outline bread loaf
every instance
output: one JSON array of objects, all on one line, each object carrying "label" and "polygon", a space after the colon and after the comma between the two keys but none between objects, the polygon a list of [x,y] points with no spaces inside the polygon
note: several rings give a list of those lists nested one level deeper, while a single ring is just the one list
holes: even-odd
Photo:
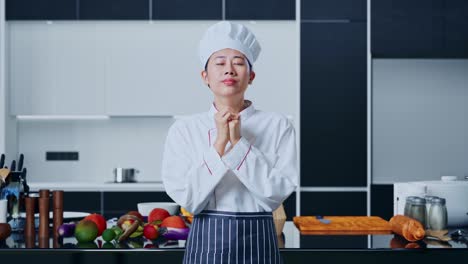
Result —
[{"label": "bread loaf", "polygon": [[417,241],[423,239],[425,236],[425,232],[424,228],[420,222],[412,218],[407,217],[402,215],[396,215],[389,220],[393,232],[401,236],[407,240],[411,242]]}]

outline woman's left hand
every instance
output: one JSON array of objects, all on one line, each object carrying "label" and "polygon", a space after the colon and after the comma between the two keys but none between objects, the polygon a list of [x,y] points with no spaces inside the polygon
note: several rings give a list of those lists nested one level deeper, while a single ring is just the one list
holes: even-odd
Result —
[{"label": "woman's left hand", "polygon": [[229,121],[228,122],[229,127],[230,139],[231,146],[233,146],[239,141],[241,137],[240,130],[240,115],[238,114],[233,114],[232,117],[233,118]]}]

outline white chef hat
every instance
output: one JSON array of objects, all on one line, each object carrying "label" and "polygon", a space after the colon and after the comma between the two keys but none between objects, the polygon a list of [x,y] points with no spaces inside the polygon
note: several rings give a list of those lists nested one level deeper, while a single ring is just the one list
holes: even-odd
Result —
[{"label": "white chef hat", "polygon": [[260,45],[255,36],[248,28],[241,24],[237,24],[226,21],[221,21],[209,27],[200,41],[199,50],[199,54],[203,69],[205,67],[208,60],[214,52],[227,48],[235,49],[243,53],[252,65],[258,57],[261,50]]}]

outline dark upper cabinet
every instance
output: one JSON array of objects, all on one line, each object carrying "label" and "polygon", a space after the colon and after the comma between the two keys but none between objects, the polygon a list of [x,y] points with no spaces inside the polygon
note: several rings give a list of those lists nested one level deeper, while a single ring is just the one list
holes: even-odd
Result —
[{"label": "dark upper cabinet", "polygon": [[405,58],[418,57],[440,57],[443,51],[443,29],[444,25],[443,16],[443,0],[416,0],[412,1],[396,0],[379,0],[372,2],[371,18],[372,22],[371,29],[372,44],[371,46],[373,57]]},{"label": "dark upper cabinet", "polygon": [[354,23],[301,23],[301,142],[301,186],[367,186],[367,64],[366,23]]},{"label": "dark upper cabinet", "polygon": [[346,0],[315,0],[313,1],[301,1],[301,20],[336,20],[334,19],[343,20],[367,20],[367,0],[352,0],[354,1]]},{"label": "dark upper cabinet", "polygon": [[152,0],[152,19],[161,20],[222,20],[222,1],[218,0],[201,0],[197,1],[189,0]]},{"label": "dark upper cabinet", "polygon": [[225,0],[225,15],[227,20],[295,20],[295,1],[289,0]]},{"label": "dark upper cabinet", "polygon": [[468,58],[468,1],[464,0],[447,0],[445,8],[445,24],[444,45],[446,57],[457,57]]},{"label": "dark upper cabinet", "polygon": [[150,12],[149,7],[149,0],[79,0],[79,19],[84,20],[148,20]]},{"label": "dark upper cabinet", "polygon": [[77,0],[6,0],[5,6],[6,10],[6,19],[9,20],[73,20],[77,19]]},{"label": "dark upper cabinet", "polygon": [[371,16],[372,24],[371,39],[372,43],[371,48],[373,57],[386,58],[464,58],[468,57],[468,1],[462,0],[415,0],[411,1],[399,0],[374,0],[371,6]]}]

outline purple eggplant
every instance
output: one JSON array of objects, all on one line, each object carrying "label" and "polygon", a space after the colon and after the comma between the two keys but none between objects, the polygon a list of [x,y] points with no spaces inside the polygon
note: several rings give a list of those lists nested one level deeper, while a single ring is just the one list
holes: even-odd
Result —
[{"label": "purple eggplant", "polygon": [[66,237],[70,237],[74,235],[75,227],[76,225],[73,223],[69,223],[71,224],[61,224],[63,225],[59,226],[58,231],[59,236]]},{"label": "purple eggplant", "polygon": [[188,237],[188,233],[189,235],[190,228],[182,228],[164,227],[160,227],[159,230],[160,234],[164,237],[169,240],[186,240]]}]

